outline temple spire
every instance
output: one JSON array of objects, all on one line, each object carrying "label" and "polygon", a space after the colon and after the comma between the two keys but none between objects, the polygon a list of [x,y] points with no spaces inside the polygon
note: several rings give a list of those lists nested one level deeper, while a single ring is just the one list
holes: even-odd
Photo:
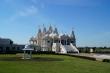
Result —
[{"label": "temple spire", "polygon": [[71,37],[74,38],[75,38],[74,30],[72,28]]},{"label": "temple spire", "polygon": [[53,29],[51,25],[50,25],[49,29],[49,33],[52,33],[53,31]]},{"label": "temple spire", "polygon": [[55,26],[54,33],[56,33],[58,36],[58,31],[56,27]]},{"label": "temple spire", "polygon": [[41,28],[39,28],[38,31],[38,33],[41,33]]},{"label": "temple spire", "polygon": [[46,28],[43,23],[43,33],[46,33]]}]

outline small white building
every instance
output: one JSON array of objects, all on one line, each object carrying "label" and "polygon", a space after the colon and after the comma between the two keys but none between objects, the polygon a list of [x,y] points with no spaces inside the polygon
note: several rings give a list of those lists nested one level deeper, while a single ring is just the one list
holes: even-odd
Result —
[{"label": "small white building", "polygon": [[52,27],[51,25],[47,31],[46,27],[43,28],[43,30],[39,29],[37,35],[38,36],[32,37],[31,37],[29,41],[30,43],[31,44],[36,45],[41,47],[41,51],[53,51],[57,53],[79,53],[78,49],[76,47],[76,41],[74,33],[74,31],[72,31],[70,35],[65,34],[61,35],[59,35],[57,28],[52,29],[54,28]]}]

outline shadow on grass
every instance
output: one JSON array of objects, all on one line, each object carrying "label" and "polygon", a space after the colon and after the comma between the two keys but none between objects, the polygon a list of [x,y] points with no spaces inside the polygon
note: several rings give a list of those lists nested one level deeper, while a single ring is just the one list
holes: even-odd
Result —
[{"label": "shadow on grass", "polygon": [[56,58],[44,57],[35,57],[31,59],[24,59],[26,60],[16,57],[7,57],[3,58],[0,58],[0,61],[30,61],[41,62],[54,61],[63,61],[65,60],[60,58]]}]

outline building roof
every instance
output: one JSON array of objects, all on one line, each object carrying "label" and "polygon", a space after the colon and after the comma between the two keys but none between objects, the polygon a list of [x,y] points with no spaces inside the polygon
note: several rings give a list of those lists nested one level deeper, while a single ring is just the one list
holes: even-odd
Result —
[{"label": "building roof", "polygon": [[23,48],[25,49],[21,49],[25,51],[25,50],[29,51],[33,51],[33,49],[31,48]]},{"label": "building roof", "polygon": [[0,38],[0,44],[13,44],[13,41],[10,39]]}]

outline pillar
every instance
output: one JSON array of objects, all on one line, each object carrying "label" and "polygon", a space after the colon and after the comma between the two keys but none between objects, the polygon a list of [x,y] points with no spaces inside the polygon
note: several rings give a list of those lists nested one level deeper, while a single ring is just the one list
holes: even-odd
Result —
[{"label": "pillar", "polygon": [[66,46],[67,44],[67,38],[66,40]]},{"label": "pillar", "polygon": [[24,49],[24,59],[26,59],[26,55],[25,57],[26,51]]},{"label": "pillar", "polygon": [[60,45],[61,43],[61,37],[60,39]]},{"label": "pillar", "polygon": [[32,51],[30,49],[30,60],[32,57]]}]

